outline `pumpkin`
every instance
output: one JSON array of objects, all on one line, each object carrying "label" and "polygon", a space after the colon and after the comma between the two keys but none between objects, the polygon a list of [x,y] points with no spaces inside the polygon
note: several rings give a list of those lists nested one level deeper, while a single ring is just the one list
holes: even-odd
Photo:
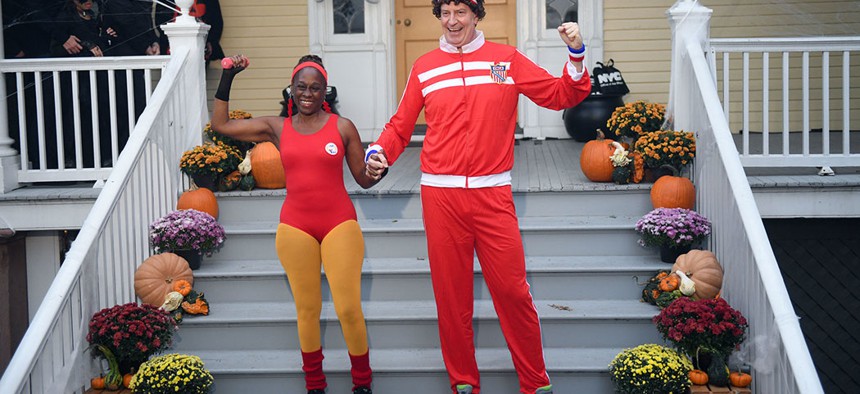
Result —
[{"label": "pumpkin", "polygon": [[153,305],[157,307],[162,305],[167,294],[173,290],[173,285],[175,281],[184,280],[193,286],[193,275],[187,261],[178,255],[171,253],[164,253],[151,256],[144,261],[136,271],[134,275],[134,290],[138,297],[145,303]]},{"label": "pumpkin", "polygon": [[238,170],[236,170],[225,176],[220,179],[218,185],[218,190],[224,192],[234,190],[237,188],[242,178],[242,176]]},{"label": "pumpkin", "polygon": [[192,184],[191,188],[180,195],[180,196],[177,202],[177,210],[192,209],[208,213],[214,218],[218,218],[219,209],[216,196],[214,194],[211,190],[204,188],[199,188],[194,184]]},{"label": "pumpkin", "polygon": [[596,139],[587,142],[583,147],[580,158],[580,163],[581,169],[586,177],[591,181],[596,182],[611,182],[614,168],[609,158],[613,155],[615,148],[612,140],[605,139],[602,131],[598,130]]},{"label": "pumpkin", "polygon": [[188,295],[192,289],[191,285],[188,281],[184,280],[175,280],[172,289],[177,292],[184,296]]},{"label": "pumpkin", "polygon": [[249,191],[255,188],[256,184],[253,175],[249,174],[243,176],[238,185],[238,188],[245,191]]},{"label": "pumpkin", "polygon": [[692,182],[687,178],[678,176],[678,170],[671,166],[665,165],[660,168],[670,168],[672,171],[672,175],[665,175],[661,177],[653,184],[650,194],[652,204],[654,208],[678,208],[693,209],[695,205],[696,190]]},{"label": "pumpkin", "polygon": [[281,160],[280,153],[275,145],[270,142],[263,142],[257,144],[251,151],[251,172],[256,182],[256,186],[265,189],[277,189],[285,187],[285,182],[284,169]]},{"label": "pumpkin", "polygon": [[680,276],[673,274],[667,276],[660,280],[659,285],[659,289],[664,292],[675,291],[680,285]]},{"label": "pumpkin", "polygon": [[123,377],[122,383],[123,387],[128,388],[130,387],[131,380],[133,379],[134,375],[130,373],[126,373]]},{"label": "pumpkin", "polygon": [[696,385],[704,385],[708,383],[708,376],[706,372],[698,369],[693,369],[687,374],[691,382]]},{"label": "pumpkin", "polygon": [[679,270],[687,275],[695,284],[695,292],[692,296],[693,299],[708,299],[715,298],[720,291],[723,279],[723,269],[713,253],[705,250],[691,250],[691,251],[678,257],[672,268],[672,273]]},{"label": "pumpkin", "polygon": [[91,385],[92,389],[99,390],[101,390],[105,389],[105,383],[103,375],[98,377],[95,377],[91,379]]},{"label": "pumpkin", "polygon": [[747,387],[751,384],[752,378],[750,374],[739,372],[732,372],[729,377],[732,386],[743,388]]}]

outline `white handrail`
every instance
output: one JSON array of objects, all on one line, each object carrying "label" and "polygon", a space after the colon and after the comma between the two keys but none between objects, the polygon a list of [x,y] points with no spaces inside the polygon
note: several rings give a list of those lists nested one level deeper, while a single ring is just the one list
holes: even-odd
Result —
[{"label": "white handrail", "polygon": [[86,346],[87,323],[92,314],[99,309],[134,299],[131,281],[134,268],[150,252],[145,229],[147,224],[173,207],[182,184],[178,171],[178,159],[183,149],[190,146],[194,140],[189,135],[199,130],[194,123],[200,121],[189,115],[195,110],[187,108],[185,81],[199,77],[187,50],[174,51],[161,82],[152,95],[150,104],[143,113],[81,230],[0,381],[0,393],[53,393],[84,392],[93,366],[82,360]]},{"label": "white handrail", "polygon": [[[696,42],[686,40],[684,45],[695,80],[694,90],[689,98],[698,101],[684,108],[692,112],[698,109],[706,113],[707,117],[688,116],[688,119],[702,119],[689,127],[698,127],[698,156],[696,162],[696,175],[699,191],[697,195],[699,211],[713,220],[712,245],[725,270],[724,295],[732,305],[744,312],[750,322],[750,337],[747,341],[753,366],[759,365],[765,357],[775,357],[773,368],[768,372],[764,366],[753,370],[755,393],[800,393],[807,394],[824,393],[821,385],[762,222],[721,106],[709,65],[704,56],[702,47]],[[777,344],[775,349],[754,345],[768,342]]]}]

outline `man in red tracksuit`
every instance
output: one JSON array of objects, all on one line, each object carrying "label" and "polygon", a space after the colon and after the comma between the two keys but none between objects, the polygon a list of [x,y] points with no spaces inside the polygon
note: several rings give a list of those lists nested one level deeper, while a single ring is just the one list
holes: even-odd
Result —
[{"label": "man in red tracksuit", "polygon": [[475,359],[472,324],[473,306],[473,257],[477,255],[518,375],[521,394],[553,393],[544,362],[539,321],[526,278],[524,252],[510,186],[518,97],[521,93],[540,106],[556,110],[573,107],[590,94],[590,80],[582,64],[585,50],[577,23],[565,23],[557,29],[571,52],[561,77],[554,77],[511,46],[488,42],[476,27],[485,14],[484,0],[434,0],[434,14],[440,20],[443,31],[439,47],[415,61],[399,106],[377,141],[368,148],[366,158],[368,175],[381,178],[389,163],[395,162],[409,142],[418,114],[424,108],[427,127],[421,157],[421,193],[432,280],[436,301],[442,352],[453,393],[480,393],[479,373]]}]

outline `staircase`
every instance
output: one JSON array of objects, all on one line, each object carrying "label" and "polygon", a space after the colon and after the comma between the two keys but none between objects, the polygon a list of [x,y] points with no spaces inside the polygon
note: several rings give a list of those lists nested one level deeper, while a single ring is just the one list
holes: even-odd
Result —
[{"label": "staircase", "polygon": [[[650,319],[658,309],[639,301],[641,285],[655,271],[669,266],[658,261],[655,251],[639,247],[633,223],[650,209],[648,185],[614,186],[602,185],[575,191],[515,191],[532,293],[541,319],[547,367],[557,393],[613,393],[606,366],[621,349],[661,340]],[[210,316],[186,318],[179,329],[173,351],[200,355],[214,376],[218,393],[303,393],[304,387],[293,300],[273,246],[276,223],[284,190],[222,193],[219,197],[220,219],[228,234],[226,246],[195,271],[195,288],[204,292],[212,307]],[[416,178],[389,181],[410,183],[400,190],[391,187],[351,194],[365,235],[366,255],[362,278],[362,295],[374,372],[375,393],[445,393],[449,390],[439,345],[434,299],[431,286]],[[477,261],[475,268],[475,328],[478,363],[482,373],[482,390],[487,393],[516,393],[519,384]],[[329,393],[347,393],[351,387],[347,352],[334,309],[323,280],[324,303],[321,321]]]}]

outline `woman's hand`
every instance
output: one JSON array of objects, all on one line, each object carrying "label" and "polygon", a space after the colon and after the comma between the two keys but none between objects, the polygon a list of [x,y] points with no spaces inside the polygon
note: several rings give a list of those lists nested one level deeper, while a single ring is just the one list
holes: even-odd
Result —
[{"label": "woman's hand", "polygon": [[80,43],[80,39],[73,35],[70,35],[66,42],[63,43],[63,47],[68,53],[72,55],[76,55],[81,52],[83,48]]}]

